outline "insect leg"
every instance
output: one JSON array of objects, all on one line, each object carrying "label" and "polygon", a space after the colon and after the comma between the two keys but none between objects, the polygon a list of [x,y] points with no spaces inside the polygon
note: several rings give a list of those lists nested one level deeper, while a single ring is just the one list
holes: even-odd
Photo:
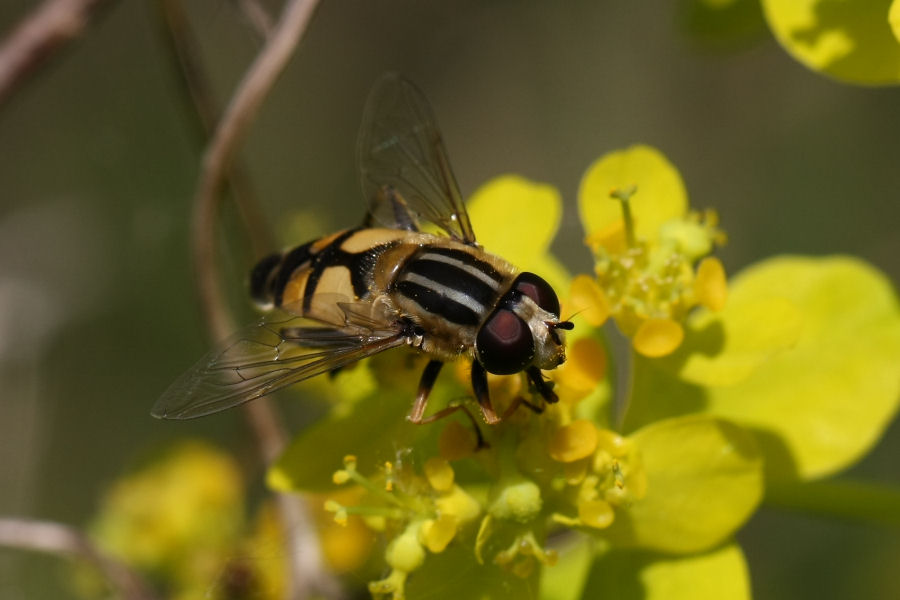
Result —
[{"label": "insect leg", "polygon": [[541,370],[536,367],[530,367],[527,371],[529,380],[532,382],[545,401],[550,404],[558,402],[558,397],[548,382],[544,380]]},{"label": "insect leg", "polygon": [[[540,369],[533,367],[526,370],[530,381],[534,384],[546,403],[552,404],[558,401],[558,396],[552,391],[551,386],[544,380]],[[506,420],[521,405],[523,405],[535,413],[540,414],[544,412],[544,407],[535,404],[529,401],[523,396],[516,396],[509,405],[500,418],[500,420]]]},{"label": "insect leg", "polygon": [[516,396],[510,403],[506,410],[505,410],[501,416],[501,420],[506,420],[511,415],[512,415],[519,406],[523,405],[536,414],[541,414],[544,412],[544,408],[529,401],[522,396]]},{"label": "insect leg", "polygon": [[497,415],[492,406],[490,401],[486,370],[477,360],[472,362],[471,380],[472,386],[477,400],[481,408],[485,421],[489,424],[496,424],[501,420]]},{"label": "insect leg", "polygon": [[407,418],[411,422],[417,424],[423,423],[423,417],[427,402],[428,397],[435,382],[443,366],[443,362],[436,360],[431,360],[426,367],[421,377],[415,402],[412,409]]},{"label": "insect leg", "polygon": [[427,417],[423,416],[429,394],[443,365],[442,361],[432,360],[427,365],[420,380],[419,388],[415,402],[411,411],[407,418],[411,422],[417,425],[431,423],[449,415],[458,410],[462,410],[471,422],[476,433],[478,449],[488,447],[474,417],[464,405],[456,404],[446,407]]}]

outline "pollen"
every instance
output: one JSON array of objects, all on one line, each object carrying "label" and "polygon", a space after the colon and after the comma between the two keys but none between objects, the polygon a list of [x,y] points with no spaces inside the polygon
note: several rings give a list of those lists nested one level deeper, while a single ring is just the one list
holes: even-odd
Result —
[{"label": "pollen", "polygon": [[551,457],[558,462],[569,463],[588,457],[597,449],[599,441],[599,434],[595,425],[587,420],[577,420],[558,429],[551,438],[548,445],[548,451]]},{"label": "pollen", "polygon": [[723,309],[727,298],[727,281],[724,268],[720,260],[714,257],[708,257],[699,262],[694,282],[694,289],[697,301],[701,304],[714,311],[719,311]]},{"label": "pollen", "polygon": [[642,355],[652,358],[662,357],[672,353],[681,345],[684,337],[684,330],[678,322],[667,318],[652,318],[644,321],[638,328],[632,340],[634,349]]},{"label": "pollen", "polygon": [[340,525],[345,526],[348,520],[348,513],[346,508],[336,501],[329,499],[324,504],[324,508],[326,511],[334,513],[334,522]]},{"label": "pollen", "polygon": [[454,482],[454,472],[448,461],[443,458],[434,457],[425,462],[424,468],[424,472],[427,479],[432,488],[440,492],[446,492],[452,489]]},{"label": "pollen", "polygon": [[385,480],[384,487],[385,491],[389,492],[393,491],[394,485],[394,468],[393,463],[389,462],[385,462],[384,467]]}]

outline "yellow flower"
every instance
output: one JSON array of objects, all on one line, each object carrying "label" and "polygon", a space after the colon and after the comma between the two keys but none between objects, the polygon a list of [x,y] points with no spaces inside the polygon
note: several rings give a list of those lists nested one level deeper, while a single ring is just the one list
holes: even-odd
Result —
[{"label": "yellow flower", "polygon": [[196,568],[213,578],[221,560],[236,539],[243,524],[243,486],[237,465],[226,455],[201,442],[185,442],[170,449],[162,458],[131,475],[117,481],[104,497],[99,516],[92,528],[101,545],[110,552],[143,569],[170,574],[176,578],[187,580],[203,576]]},{"label": "yellow flower", "polygon": [[675,351],[683,340],[683,322],[695,306],[704,305],[718,309],[724,306],[726,287],[723,266],[708,254],[725,239],[717,227],[715,212],[698,213],[688,212],[686,194],[679,174],[658,151],[646,146],[636,146],[627,150],[606,155],[590,166],[581,183],[579,203],[587,241],[594,253],[597,284],[593,290],[582,280],[573,292],[575,308],[610,314],[639,354],[651,357],[665,356]]},{"label": "yellow flower", "polygon": [[[551,188],[516,177],[497,178],[476,193],[475,227],[504,218],[511,203],[529,207],[517,214],[520,237],[499,236],[484,245],[525,268],[556,267],[563,311],[575,319],[564,365],[549,373],[560,401],[546,406],[520,374],[490,380],[491,392],[500,403],[520,407],[500,424],[486,427],[459,410],[445,422],[417,428],[404,420],[419,373],[403,355],[387,355],[360,367],[376,385],[364,392],[343,389],[342,374],[330,385],[333,395],[355,394],[350,408],[300,434],[269,475],[270,485],[284,490],[319,490],[333,482],[366,490],[358,501],[328,503],[337,522],[358,516],[383,539],[389,574],[369,586],[374,595],[386,597],[524,597],[540,585],[542,597],[620,597],[609,576],[645,582],[650,598],[694,598],[701,592],[684,582],[711,581],[703,597],[748,598],[748,569],[739,547],[730,540],[764,498],[765,477],[783,476],[787,459],[797,465],[801,477],[819,476],[845,466],[870,447],[896,409],[900,391],[900,311],[894,292],[878,274],[856,261],[781,258],[751,269],[728,286],[722,264],[707,254],[724,240],[713,213],[690,213],[679,174],[658,152],[640,146],[596,162],[581,185],[582,216],[597,266],[594,274],[571,278],[546,252],[558,220],[559,196]],[[620,395],[606,365],[614,359],[599,327],[610,315],[633,342],[633,379]],[[466,404],[465,363],[439,378],[431,398],[436,410],[450,402]],[[354,453],[333,479],[325,466]],[[627,560],[629,550],[642,550],[649,558],[639,563]],[[617,198],[609,199],[609,176],[617,177]],[[869,401],[864,407],[846,402],[860,393]],[[551,547],[551,539],[564,539],[563,548]],[[476,425],[485,444],[477,448]]]},{"label": "yellow flower", "polygon": [[334,514],[334,520],[338,525],[347,526],[352,517],[362,517],[375,529],[395,532],[385,551],[385,561],[391,570],[387,577],[369,584],[369,590],[376,597],[390,597],[396,599],[405,598],[405,584],[409,574],[421,567],[428,553],[437,554],[443,552],[457,534],[459,527],[474,520],[481,510],[477,502],[454,482],[454,472],[448,461],[442,458],[434,457],[425,462],[423,476],[413,472],[405,463],[385,463],[380,474],[370,478],[358,473],[356,456],[347,456],[344,460],[344,468],[334,473],[333,480],[336,484],[356,483],[358,493],[350,505],[340,503],[334,495],[325,502],[324,509]]},{"label": "yellow flower", "polygon": [[777,0],[762,0],[763,11],[770,28],[778,41],[794,58],[810,69],[844,82],[866,85],[900,84],[900,5],[897,1],[889,2],[830,2],[826,0],[797,0],[793,2],[784,2]]}]

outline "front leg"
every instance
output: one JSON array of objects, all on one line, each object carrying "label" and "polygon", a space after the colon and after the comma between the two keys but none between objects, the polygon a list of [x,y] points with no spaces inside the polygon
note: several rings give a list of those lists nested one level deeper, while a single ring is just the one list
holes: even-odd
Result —
[{"label": "front leg", "polygon": [[530,380],[547,403],[552,404],[558,402],[558,396],[552,389],[550,384],[544,380],[541,370],[536,367],[531,367],[526,371]]},{"label": "front leg", "polygon": [[492,425],[497,423],[501,420],[496,413],[493,408],[490,401],[488,384],[487,379],[487,374],[483,366],[476,360],[472,362],[471,379],[472,386],[477,400],[481,408],[484,418],[487,423]]},{"label": "front leg", "polygon": [[426,367],[420,380],[417,396],[412,409],[407,417],[409,421],[417,425],[431,423],[449,415],[460,409],[471,422],[475,432],[477,444],[475,450],[488,447],[474,418],[467,408],[461,404],[450,405],[427,417],[423,417],[428,397],[443,365],[441,361],[431,360]]},{"label": "front leg", "polygon": [[421,377],[415,402],[411,411],[407,417],[408,420],[416,424],[422,424],[424,412],[426,407],[428,398],[436,380],[443,366],[443,362],[436,360],[431,360],[426,367]]}]

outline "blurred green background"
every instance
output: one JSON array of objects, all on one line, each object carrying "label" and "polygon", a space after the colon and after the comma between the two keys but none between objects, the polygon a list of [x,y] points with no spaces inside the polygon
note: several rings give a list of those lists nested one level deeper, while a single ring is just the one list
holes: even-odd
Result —
[{"label": "blurred green background", "polygon": [[[681,169],[694,207],[716,207],[731,241],[720,254],[732,274],[757,259],[777,253],[850,253],[866,258],[900,282],[900,89],[851,87],[810,72],[790,58],[770,37],[754,3],[742,2],[728,15],[708,15],[688,2],[447,2],[347,0],[323,3],[290,66],[264,106],[241,155],[274,232],[284,245],[359,221],[363,210],[354,168],[354,142],[364,100],[371,83],[385,70],[400,70],[422,87],[435,107],[464,194],[495,174],[515,172],[560,188],[567,210],[555,249],[573,271],[590,267],[574,203],[579,179],[588,164],[605,152],[639,142],[657,146]],[[88,521],[106,484],[169,440],[188,435],[216,439],[252,464],[252,442],[236,410],[192,422],[159,422],[149,416],[149,407],[170,382],[203,353],[206,343],[192,284],[187,233],[200,149],[161,30],[155,2],[118,2],[78,41],[23,87],[0,112],[0,386],[0,514],[52,519],[78,525]],[[763,509],[740,534],[757,598],[900,598],[898,532]],[[187,9],[219,101],[223,104],[261,43],[234,2],[194,0]],[[0,550],[0,598],[66,598],[65,570],[57,560]],[[900,427],[897,423],[851,475],[899,485]],[[240,281],[253,258],[233,225],[227,242],[234,303],[251,320]],[[0,4],[0,29],[7,31],[36,3],[16,0]]]}]

